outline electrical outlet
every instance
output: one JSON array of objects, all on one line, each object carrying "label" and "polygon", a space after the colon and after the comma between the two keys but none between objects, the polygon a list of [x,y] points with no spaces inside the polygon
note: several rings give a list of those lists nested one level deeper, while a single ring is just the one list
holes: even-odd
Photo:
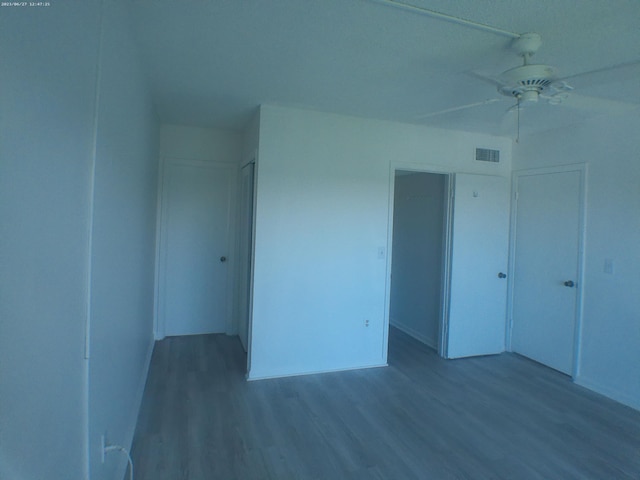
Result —
[{"label": "electrical outlet", "polygon": [[365,327],[369,327],[369,320],[367,319],[365,319],[364,324]]},{"label": "electrical outlet", "polygon": [[606,258],[604,262],[604,273],[607,274],[613,274],[614,272],[614,263],[613,259],[609,258]]}]

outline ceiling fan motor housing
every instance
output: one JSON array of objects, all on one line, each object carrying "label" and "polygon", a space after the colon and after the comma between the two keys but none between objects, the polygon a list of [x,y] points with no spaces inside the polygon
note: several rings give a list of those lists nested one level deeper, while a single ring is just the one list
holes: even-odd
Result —
[{"label": "ceiling fan motor housing", "polygon": [[555,81],[556,77],[554,68],[546,65],[527,64],[506,71],[501,75],[501,79],[504,84],[497,89],[501,94],[517,98],[521,101],[530,102],[534,102],[538,100],[538,96],[542,93]]}]

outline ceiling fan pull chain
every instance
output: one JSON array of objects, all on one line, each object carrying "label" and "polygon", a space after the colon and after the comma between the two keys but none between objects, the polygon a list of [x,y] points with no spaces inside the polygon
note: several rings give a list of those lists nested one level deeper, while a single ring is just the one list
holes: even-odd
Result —
[{"label": "ceiling fan pull chain", "polygon": [[518,98],[517,101],[517,130],[516,143],[519,143],[520,129],[520,98]]}]

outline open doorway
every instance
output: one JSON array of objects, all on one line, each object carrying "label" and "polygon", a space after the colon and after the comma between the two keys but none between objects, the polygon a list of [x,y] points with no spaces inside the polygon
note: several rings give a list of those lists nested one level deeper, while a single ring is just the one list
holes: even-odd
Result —
[{"label": "open doorway", "polygon": [[446,316],[446,292],[448,237],[447,232],[449,205],[449,174],[396,170],[394,181],[392,255],[389,313],[389,324],[416,339],[444,356],[444,320]]}]

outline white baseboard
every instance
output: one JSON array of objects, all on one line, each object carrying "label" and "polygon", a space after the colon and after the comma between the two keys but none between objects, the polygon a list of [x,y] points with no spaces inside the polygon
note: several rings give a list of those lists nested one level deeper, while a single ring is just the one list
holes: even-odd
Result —
[{"label": "white baseboard", "polygon": [[398,321],[394,321],[390,323],[392,326],[397,328],[408,335],[430,347],[430,348],[437,349],[436,342],[432,339],[430,339],[423,334],[419,332],[412,328],[397,322]]},{"label": "white baseboard", "polygon": [[618,390],[614,388],[607,387],[583,376],[578,376],[573,380],[576,384],[612,399],[618,402],[640,411],[640,398]]},{"label": "white baseboard", "polygon": [[289,373],[276,373],[260,374],[256,375],[251,372],[248,372],[246,378],[248,381],[265,380],[270,379],[290,377],[312,375],[326,373],[330,373],[355,370],[374,368],[385,367],[389,365],[386,363],[382,363],[378,364],[370,364],[343,368],[320,370],[295,372]]},{"label": "white baseboard", "polygon": [[[122,444],[130,453],[131,451],[139,414],[142,403],[145,388],[155,343],[153,335],[150,339],[150,344],[147,349],[145,363],[136,392],[132,409],[129,415],[128,427],[124,437],[126,441]],[[129,463],[122,457],[120,462],[115,478],[124,478],[125,473]]]},{"label": "white baseboard", "polygon": [[130,415],[130,426],[126,436],[127,441],[126,443],[130,452],[133,440],[133,439],[144,394],[147,379],[155,343],[155,339],[151,339],[150,345],[148,347],[144,367],[136,393],[133,410]]}]

